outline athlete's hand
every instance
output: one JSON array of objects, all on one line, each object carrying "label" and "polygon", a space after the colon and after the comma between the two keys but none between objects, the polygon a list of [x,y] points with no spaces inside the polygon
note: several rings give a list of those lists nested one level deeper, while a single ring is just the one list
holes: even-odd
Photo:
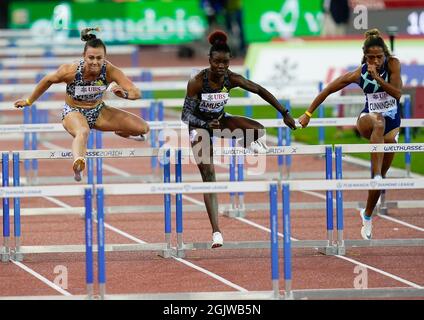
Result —
[{"label": "athlete's hand", "polygon": [[296,126],[295,121],[289,112],[286,112],[283,117],[284,122],[290,129],[295,130],[296,130]]},{"label": "athlete's hand", "polygon": [[208,128],[211,129],[220,129],[220,121],[218,119],[214,119],[209,122],[208,123]]},{"label": "athlete's hand", "polygon": [[17,108],[21,108],[31,105],[29,104],[28,103],[26,98],[26,100],[22,99],[21,100],[17,100],[14,104],[14,107]]},{"label": "athlete's hand", "polygon": [[304,128],[309,124],[310,118],[308,115],[304,114],[302,115],[301,115],[299,119],[299,123],[301,124],[302,128]]},{"label": "athlete's hand", "polygon": [[369,74],[373,79],[377,79],[379,76],[379,74],[375,65],[371,64],[368,64],[368,66],[367,70]]},{"label": "athlete's hand", "polygon": [[111,90],[115,95],[121,98],[127,99],[128,97],[128,92],[118,85],[115,85]]}]

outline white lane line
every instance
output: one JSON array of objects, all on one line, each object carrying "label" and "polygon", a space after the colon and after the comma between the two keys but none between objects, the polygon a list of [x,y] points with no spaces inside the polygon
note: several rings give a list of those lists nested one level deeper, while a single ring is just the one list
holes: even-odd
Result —
[{"label": "white lane line", "polygon": [[72,296],[72,294],[62,288],[49,280],[30,268],[22,263],[12,260],[10,261],[38,279],[48,286],[52,288],[62,294],[66,296]]},{"label": "white lane line", "polygon": [[198,200],[189,196],[185,195],[183,195],[182,198],[185,199],[186,199],[186,200],[198,205],[204,206],[204,202]]},{"label": "white lane line", "polygon": [[[240,217],[236,217],[236,219],[241,221],[252,226],[262,230],[266,232],[271,233],[271,231],[270,229],[266,227],[256,223],[252,221],[250,221],[244,218]],[[283,233],[282,235],[279,231],[278,234],[281,237],[283,237]],[[292,240],[294,240],[293,237]]]},{"label": "white lane line", "polygon": [[62,146],[57,145],[48,141],[43,141],[40,143],[48,149],[64,149],[64,147]]},{"label": "white lane line", "polygon": [[46,196],[42,197],[52,202],[57,205],[68,209],[69,209],[73,207],[63,202],[62,201],[52,197],[48,196]]},{"label": "white lane line", "polygon": [[126,177],[131,177],[132,175],[127,172],[114,167],[103,163],[103,169],[104,169],[112,173]]},{"label": "white lane line", "polygon": [[186,260],[180,259],[182,258],[172,257],[176,260],[186,265],[206,274],[211,277],[239,291],[244,292],[249,292],[248,290],[231,282],[228,280],[216,274],[196,265]]},{"label": "white lane line", "polygon": [[[107,223],[104,223],[105,227],[119,234],[124,237],[125,237],[131,240],[140,244],[145,244],[148,243],[131,235],[119,229],[118,229]],[[96,222],[97,224],[97,220],[96,218]]]},{"label": "white lane line", "polygon": [[390,220],[391,221],[405,226],[419,231],[424,232],[424,228],[419,227],[405,222],[394,218],[393,217],[385,216],[387,215],[378,214],[378,216],[384,219]]}]

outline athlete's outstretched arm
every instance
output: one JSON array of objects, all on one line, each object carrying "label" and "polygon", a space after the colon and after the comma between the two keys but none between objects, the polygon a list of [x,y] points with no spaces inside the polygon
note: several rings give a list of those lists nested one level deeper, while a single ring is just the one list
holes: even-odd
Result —
[{"label": "athlete's outstretched arm", "polygon": [[35,88],[30,96],[26,99],[17,100],[14,104],[16,108],[19,108],[31,105],[46,91],[47,91],[50,86],[55,83],[59,83],[64,82],[65,77],[69,73],[72,66],[71,64],[64,64],[59,67],[56,71],[46,75],[39,81]]},{"label": "athlete's outstretched arm", "polygon": [[355,70],[347,73],[337,78],[326,86],[314,99],[309,107],[303,115],[299,118],[299,122],[304,128],[308,125],[310,118],[312,114],[315,110],[329,95],[342,89],[348,85],[352,83],[357,83],[360,77],[361,73],[361,66]]},{"label": "athlete's outstretched arm", "polygon": [[235,73],[230,73],[230,81],[232,85],[237,86],[248,91],[259,95],[259,96],[270,104],[283,115],[285,124],[292,129],[296,129],[295,121],[291,116],[286,108],[281,105],[274,95],[269,92],[269,91],[258,84],[254,82],[247,79],[240,75]]},{"label": "athlete's outstretched arm", "polygon": [[141,98],[140,90],[134,84],[119,68],[111,64],[108,64],[108,70],[109,76],[111,81],[115,81],[117,85],[112,88],[112,92],[118,97],[131,100],[135,100]]}]

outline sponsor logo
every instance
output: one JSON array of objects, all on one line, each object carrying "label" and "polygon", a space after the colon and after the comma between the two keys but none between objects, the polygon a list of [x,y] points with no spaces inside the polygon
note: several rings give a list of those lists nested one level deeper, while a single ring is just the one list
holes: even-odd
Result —
[{"label": "sponsor logo", "polygon": [[410,144],[412,145],[405,145],[387,146],[383,146],[383,150],[386,151],[391,152],[402,151],[406,152],[411,151],[424,151],[424,145],[416,145]]},{"label": "sponsor logo", "polygon": [[61,157],[69,158],[72,157],[72,152],[68,151],[64,152],[61,152]]}]

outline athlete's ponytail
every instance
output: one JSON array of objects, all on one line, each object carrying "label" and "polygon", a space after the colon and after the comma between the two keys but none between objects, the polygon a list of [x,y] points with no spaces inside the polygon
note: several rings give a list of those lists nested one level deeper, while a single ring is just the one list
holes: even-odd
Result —
[{"label": "athlete's ponytail", "polygon": [[99,47],[103,47],[106,55],[106,47],[102,40],[96,37],[96,35],[91,33],[91,31],[99,31],[101,30],[97,27],[95,28],[86,28],[82,30],[81,31],[81,40],[85,42],[86,42],[84,49],[84,53],[85,53],[88,47],[98,48]]},{"label": "athlete's ponytail", "polygon": [[209,56],[211,56],[213,51],[218,52],[226,52],[231,53],[231,51],[227,43],[227,41],[228,37],[226,33],[220,30],[217,30],[213,32],[208,36],[208,42],[212,45],[209,52]]}]

